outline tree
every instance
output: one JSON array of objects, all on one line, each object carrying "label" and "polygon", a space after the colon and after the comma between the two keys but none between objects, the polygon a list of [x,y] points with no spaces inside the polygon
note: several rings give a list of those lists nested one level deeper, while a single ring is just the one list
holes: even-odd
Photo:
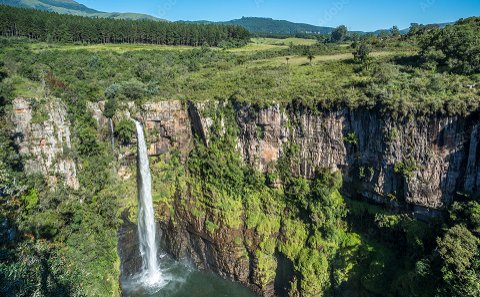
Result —
[{"label": "tree", "polygon": [[368,59],[371,50],[369,46],[366,42],[362,42],[361,44],[357,46],[355,51],[353,52],[354,60],[361,63],[365,63]]},{"label": "tree", "polygon": [[104,114],[106,117],[112,119],[115,114],[117,107],[117,102],[115,96],[111,97],[106,101],[104,110]]},{"label": "tree", "polygon": [[331,33],[331,41],[334,42],[340,42],[344,41],[347,36],[348,30],[346,26],[342,25],[338,27]]},{"label": "tree", "polygon": [[93,18],[58,14],[30,9],[2,6],[0,8],[0,35],[9,37],[16,36],[21,36],[42,41],[55,42],[112,43],[136,43],[182,45],[198,46],[199,44],[208,43],[213,46],[226,45],[239,46],[247,43],[250,37],[250,33],[245,28],[238,26],[207,24],[192,24],[169,22],[119,20],[115,19]]},{"label": "tree", "polygon": [[312,66],[312,60],[316,58],[315,57],[313,54],[309,53],[308,55],[307,53],[307,57],[310,63],[310,66]]},{"label": "tree", "polygon": [[480,295],[480,268],[479,239],[472,234],[464,225],[455,225],[448,230],[443,238],[437,240],[438,246],[438,252],[442,261],[442,265],[441,272],[445,283],[444,290],[448,296],[458,297],[469,296],[473,297]]},{"label": "tree", "polygon": [[290,57],[286,57],[286,63],[288,66],[290,58]]},{"label": "tree", "polygon": [[122,145],[127,145],[131,143],[133,138],[135,134],[135,126],[133,122],[133,121],[125,119],[124,119],[119,122],[115,128],[115,133],[114,131],[115,136]]},{"label": "tree", "polygon": [[390,31],[391,35],[394,37],[398,37],[402,34],[401,33],[399,29],[398,26],[393,26]]},{"label": "tree", "polygon": [[480,18],[474,17],[469,19],[461,20],[454,25],[450,25],[443,29],[426,29],[425,36],[420,44],[421,48],[420,54],[425,64],[435,64],[448,71],[460,74],[471,74],[480,73]]}]

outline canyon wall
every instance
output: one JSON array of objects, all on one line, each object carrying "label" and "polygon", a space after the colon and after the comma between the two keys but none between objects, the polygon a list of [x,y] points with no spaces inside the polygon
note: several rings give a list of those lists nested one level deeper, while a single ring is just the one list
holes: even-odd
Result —
[{"label": "canyon wall", "polygon": [[[310,178],[314,176],[316,168],[331,168],[342,171],[344,179],[343,193],[352,197],[362,197],[368,200],[422,216],[434,216],[460,196],[478,195],[480,191],[480,119],[478,113],[465,118],[459,117],[411,117],[396,119],[371,110],[363,110],[313,111],[300,105],[292,104],[285,106],[275,104],[262,108],[246,104],[233,104],[236,124],[238,128],[237,150],[244,162],[265,173],[271,171],[284,153],[287,145],[296,145],[300,158],[293,169],[296,175]],[[201,269],[210,270],[223,277],[241,282],[263,296],[287,296],[286,290],[278,284],[288,284],[291,278],[292,263],[280,254],[276,255],[275,281],[264,283],[260,260],[255,253],[261,242],[261,235],[245,226],[231,228],[221,225],[212,233],[207,227],[209,215],[201,216],[191,214],[198,200],[188,191],[176,193],[171,209],[162,204],[158,206],[157,213],[162,219],[160,223],[163,234],[164,248],[178,258],[187,258]],[[172,101],[144,105],[134,116],[143,120],[149,133],[150,152],[152,156],[180,150],[181,160],[186,161],[196,138],[208,146],[213,132],[214,116],[220,114],[227,104],[219,102],[191,103]],[[222,119],[218,132],[224,134],[225,124]]]},{"label": "canyon wall", "polygon": [[[345,109],[333,111],[312,110],[300,104],[270,104],[267,108],[249,104],[217,102],[192,103],[176,101],[146,103],[139,107],[129,104],[119,110],[113,118],[114,127],[121,119],[140,118],[146,129],[150,156],[178,152],[182,163],[186,161],[197,139],[208,146],[215,117],[228,107],[233,109],[235,124],[238,128],[237,150],[244,162],[265,173],[272,171],[288,146],[295,146],[299,157],[293,169],[295,175],[312,178],[317,168],[331,168],[342,172],[344,181],[343,194],[354,198],[358,197],[424,216],[434,216],[459,197],[469,196],[473,198],[480,193],[480,111],[467,117],[413,116],[397,119],[374,110],[356,109]],[[263,296],[284,295],[276,282],[265,283],[262,278],[259,260],[254,253],[260,243],[258,233],[243,226],[236,228],[220,226],[213,232],[206,229],[207,216],[196,216],[191,213],[197,200],[188,189],[176,192],[171,206],[157,204],[157,215],[162,232],[164,248],[178,258],[186,258],[200,268],[212,271],[226,278],[241,282]],[[14,101],[12,120],[15,125],[15,138],[22,156],[28,156],[27,165],[32,171],[41,172],[55,181],[62,175],[67,186],[77,188],[76,165],[67,153],[70,144],[70,130],[64,107],[57,100],[46,106],[44,122],[32,121],[33,113],[30,101],[21,98]],[[122,179],[133,178],[128,168],[135,159],[135,145],[116,145],[115,151],[118,162],[117,171]],[[103,116],[104,102],[89,104],[89,110],[97,121],[99,137],[109,138],[108,119]],[[134,235],[120,240],[123,271],[128,271],[129,260],[122,255],[132,255]],[[278,279],[292,263],[277,254],[276,277],[279,283],[288,283],[288,274],[285,281]],[[223,121],[218,132],[222,133],[225,128]]]},{"label": "canyon wall", "polygon": [[[402,204],[414,208],[439,210],[452,202],[456,195],[472,195],[480,191],[480,112],[466,117],[411,117],[396,119],[372,110],[355,110],[345,109],[337,111],[313,111],[300,105],[290,104],[286,107],[276,104],[263,108],[245,104],[235,104],[236,123],[239,129],[238,150],[243,160],[263,173],[274,167],[288,142],[298,146],[300,158],[294,171],[298,176],[313,177],[316,168],[330,168],[340,170],[343,174],[346,194],[352,196],[358,195],[382,203]],[[121,117],[137,117],[143,120],[149,135],[150,152],[151,156],[179,150],[184,161],[194,145],[193,140],[196,136],[208,145],[210,131],[213,120],[208,114],[222,109],[221,103],[215,102],[192,104],[176,101],[145,104],[133,115],[123,113]],[[99,125],[106,125],[107,120],[98,118]]]}]

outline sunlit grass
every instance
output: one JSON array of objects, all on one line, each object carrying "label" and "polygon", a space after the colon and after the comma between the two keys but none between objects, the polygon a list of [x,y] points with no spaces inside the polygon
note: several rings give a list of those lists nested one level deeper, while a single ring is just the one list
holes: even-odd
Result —
[{"label": "sunlit grass", "polygon": [[282,39],[276,38],[252,38],[251,41],[255,44],[275,45],[278,46],[289,46],[290,44],[295,45],[314,45],[317,41],[313,39],[308,39],[291,37],[291,38]]},{"label": "sunlit grass", "polygon": [[[303,66],[310,65],[310,62],[306,56],[300,56],[288,56],[276,57],[269,59],[253,61],[252,63],[275,66],[284,65],[282,64],[293,66]],[[312,61],[312,66],[322,62],[333,61],[341,61],[354,59],[352,53],[341,53],[343,54],[320,55],[316,56]],[[373,52],[370,56],[374,58],[377,57],[381,57],[398,55],[399,53],[395,52],[383,51]]]},{"label": "sunlit grass", "polygon": [[[54,50],[66,51],[85,50],[97,52],[100,51],[111,51],[121,53],[133,51],[182,51],[194,49],[196,47],[189,46],[175,46],[163,45],[141,44],[94,44],[90,45],[72,44],[51,44],[42,42],[28,44],[33,51]],[[275,49],[287,48],[290,44],[297,45],[312,45],[316,43],[316,41],[311,39],[293,38],[282,39],[268,38],[252,38],[251,43],[241,48],[228,49],[229,52],[250,52]],[[220,50],[218,47],[214,49]]]},{"label": "sunlit grass", "polygon": [[16,97],[33,98],[40,98],[44,96],[44,92],[42,92],[42,89],[40,83],[34,82],[25,78],[19,76],[15,76],[11,78],[6,78],[12,80],[14,88],[13,93]]},{"label": "sunlit grass", "polygon": [[64,51],[69,51],[84,50],[96,52],[103,51],[110,51],[120,53],[135,51],[172,51],[170,50],[181,51],[190,50],[194,48],[190,46],[174,46],[162,45],[140,44],[100,44],[86,45],[64,44],[33,43],[29,46],[35,51],[55,50]]}]

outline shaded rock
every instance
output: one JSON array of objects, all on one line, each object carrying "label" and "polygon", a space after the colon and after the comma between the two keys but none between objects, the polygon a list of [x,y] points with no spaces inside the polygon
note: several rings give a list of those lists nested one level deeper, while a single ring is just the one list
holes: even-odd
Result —
[{"label": "shaded rock", "polygon": [[[74,161],[68,154],[71,149],[71,140],[70,123],[67,117],[67,113],[66,108],[60,100],[51,98],[47,102],[39,103],[32,99],[18,98],[13,101],[13,106],[12,121],[14,125],[14,132],[15,144],[18,146],[20,155],[25,159],[25,171],[29,173],[40,173],[47,177],[50,184],[54,185],[58,182],[62,182],[69,187],[76,189],[79,187],[76,165]],[[37,110],[33,110],[33,105],[43,104]]]}]

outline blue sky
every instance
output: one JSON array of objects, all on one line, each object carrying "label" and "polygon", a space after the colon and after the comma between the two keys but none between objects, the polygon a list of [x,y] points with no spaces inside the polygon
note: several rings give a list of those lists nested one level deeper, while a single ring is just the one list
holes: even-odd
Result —
[{"label": "blue sky", "polygon": [[79,2],[97,10],[109,12],[135,12],[144,13],[171,20],[200,20],[221,21],[235,19],[244,16],[270,17],[276,19],[283,19],[295,22],[302,22],[316,25],[333,27],[343,24],[347,25],[351,30],[362,30],[366,31],[389,27],[397,24],[401,29],[409,26],[411,22],[424,23],[437,23],[453,21],[461,18],[480,14],[480,0],[394,0],[302,0],[289,1],[283,0],[161,0],[76,0]]}]

